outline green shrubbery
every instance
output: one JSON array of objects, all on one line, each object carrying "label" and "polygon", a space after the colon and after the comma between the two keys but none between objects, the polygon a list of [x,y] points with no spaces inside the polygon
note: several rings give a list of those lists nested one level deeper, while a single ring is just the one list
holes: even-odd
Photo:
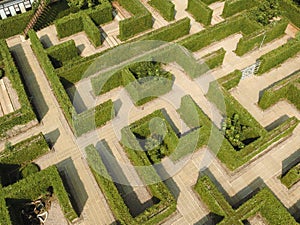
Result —
[{"label": "green shrubbery", "polygon": [[[153,196],[159,199],[159,202],[148,208],[141,214],[133,218],[130,213],[128,208],[125,204],[123,199],[117,189],[115,185],[109,178],[110,177],[100,155],[97,151],[94,146],[91,145],[86,148],[87,158],[90,167],[95,177],[97,182],[101,189],[103,191],[112,211],[118,221],[122,224],[155,224],[161,221],[167,217],[176,210],[176,204],[175,200],[163,182],[159,182],[152,185],[148,185],[148,188]],[[137,158],[132,158],[129,156],[131,160],[137,159],[132,163],[135,165],[141,165],[142,162]],[[148,172],[155,177],[158,177],[153,167],[148,167],[150,168]],[[144,179],[143,174],[139,174],[142,180]]]},{"label": "green shrubbery", "polygon": [[132,37],[137,34],[152,28],[153,22],[151,13],[137,0],[118,0],[121,6],[122,6],[127,10],[133,15],[131,18],[126,19],[119,22],[119,36],[120,40],[124,41]]},{"label": "green shrubbery", "polygon": [[17,110],[12,113],[0,117],[0,139],[3,139],[7,137],[7,132],[17,125],[23,125],[33,120],[36,120],[36,118],[26,94],[19,72],[15,64],[5,40],[0,40],[0,54],[2,59],[2,64],[4,67],[5,77],[6,75],[12,84],[12,87],[16,90],[20,104],[21,104],[21,108]]},{"label": "green shrubbery", "polygon": [[259,100],[258,104],[262,109],[266,109],[273,105],[282,99],[285,99],[294,104],[297,109],[300,110],[300,92],[297,86],[297,82],[298,84],[300,79],[300,74],[298,71],[297,73],[292,75],[293,76],[288,77],[277,83],[276,83],[271,87],[265,90]]},{"label": "green shrubbery", "polygon": [[245,16],[238,16],[229,19],[223,22],[208,28],[204,30],[190,36],[178,42],[180,44],[191,51],[197,51],[217,41],[219,41],[231,35],[236,33],[241,32],[245,35],[249,34],[259,29],[261,27],[252,21],[251,21]]},{"label": "green shrubbery", "polygon": [[281,179],[281,182],[288,188],[290,188],[299,181],[300,181],[300,163],[290,169]]},{"label": "green shrubbery", "polygon": [[[48,168],[37,173],[36,175],[27,177],[14,184],[4,188],[0,188],[1,195],[0,200],[1,204],[0,208],[4,210],[0,210],[0,224],[11,224],[10,217],[7,209],[5,205],[6,204],[4,199],[16,199],[17,200],[22,199],[35,200],[41,196],[41,194],[45,194],[48,188],[52,186],[54,191],[54,195],[58,198],[60,205],[65,216],[69,221],[73,221],[77,216],[77,215],[72,206],[69,199],[68,194],[64,188],[63,183],[55,166],[49,167]],[[10,209],[14,203],[13,201],[8,201],[7,206]],[[21,215],[21,212],[16,212],[15,215]],[[18,218],[13,218],[15,220],[18,222]],[[16,206],[12,208],[17,208]]]},{"label": "green shrubbery", "polygon": [[63,65],[72,60],[78,58],[78,50],[76,47],[74,40],[70,40],[66,42],[64,42],[64,43],[49,47],[46,51],[52,63],[56,68],[59,67],[63,66]]},{"label": "green shrubbery", "polygon": [[219,49],[203,57],[204,60],[206,65],[207,65],[209,69],[213,69],[222,65],[225,55],[226,51],[222,48]]},{"label": "green shrubbery", "polygon": [[101,1],[101,4],[91,9],[88,9],[84,11],[92,20],[97,26],[104,24],[110,21],[112,21],[113,17],[112,16],[112,7],[110,2],[105,0],[106,1]]},{"label": "green shrubbery", "polygon": [[5,39],[17,34],[19,34],[23,32],[30,20],[33,15],[34,11],[32,10],[25,13],[11,17],[4,19],[0,20],[0,39]]},{"label": "green shrubbery", "polygon": [[40,171],[40,169],[38,165],[34,163],[31,163],[23,167],[20,171],[22,178],[25,178]]},{"label": "green shrubbery", "polygon": [[175,19],[175,5],[169,0],[150,0],[149,3],[152,6],[157,9],[162,16],[168,21],[171,21]]},{"label": "green shrubbery", "polygon": [[280,0],[279,2],[281,10],[282,10],[284,16],[285,16],[295,25],[300,28],[300,19],[299,21],[300,8],[294,3],[290,0]]},{"label": "green shrubbery", "polygon": [[254,7],[258,5],[258,4],[257,0],[250,0],[252,1],[244,0],[226,0],[225,3],[222,15],[224,18],[232,16],[243,11],[243,10],[247,10]]},{"label": "green shrubbery", "polygon": [[261,30],[260,30],[249,35],[247,35],[241,38],[238,43],[237,47],[235,51],[238,56],[241,56],[257,47],[261,45],[261,43],[265,44],[283,35],[288,24],[288,22],[286,19],[282,19],[278,22],[274,22],[269,25]]},{"label": "green shrubbery", "polygon": [[59,38],[63,38],[74,34],[79,32],[83,31],[83,25],[82,21],[81,14],[77,13],[75,14],[71,14],[61,19],[55,21],[56,31],[57,29],[57,34]]},{"label": "green shrubbery", "polygon": [[192,14],[196,21],[201,23],[205,25],[210,25],[211,23],[212,16],[213,10],[211,9],[205,4],[200,0],[189,0],[188,3],[187,11]]},{"label": "green shrubbery", "polygon": [[100,46],[102,43],[101,38],[101,34],[99,29],[94,23],[90,17],[84,14],[82,16],[83,29],[85,32],[87,36],[93,45],[96,47]]},{"label": "green shrubbery", "polygon": [[219,79],[218,80],[219,83],[227,90],[229,90],[234,87],[238,85],[240,81],[242,76],[242,72],[240,70],[236,70],[231,73]]},{"label": "green shrubbery", "polygon": [[198,180],[194,188],[199,195],[202,201],[206,204],[210,211],[218,216],[223,217],[220,224],[243,224],[242,221],[243,221],[259,213],[260,213],[269,224],[279,225],[287,223],[287,224],[296,225],[297,223],[293,217],[289,213],[282,204],[271,191],[270,189],[266,188],[261,189],[260,191],[238,208],[235,210],[233,209],[208,176],[201,176]]},{"label": "green shrubbery", "polygon": [[258,72],[259,75],[264,73],[277,66],[278,66],[288,59],[296,55],[300,50],[300,41],[296,39],[294,39],[289,41],[285,44],[265,54],[258,59],[262,62],[261,63]]}]

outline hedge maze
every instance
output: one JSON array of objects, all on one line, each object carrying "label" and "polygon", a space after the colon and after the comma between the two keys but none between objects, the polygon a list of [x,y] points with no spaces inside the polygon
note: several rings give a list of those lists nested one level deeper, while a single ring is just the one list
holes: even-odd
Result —
[{"label": "hedge maze", "polygon": [[[91,6],[88,0],[82,8],[65,6],[53,21],[54,26],[44,28],[57,31],[57,37],[49,47],[44,47],[40,39],[39,31],[29,30],[28,37],[21,46],[29,45],[38,62],[36,66],[41,68],[46,78],[63,114],[64,126],[71,128],[70,137],[75,140],[70,149],[57,149],[76,161],[79,157],[75,149],[80,148],[80,163],[84,162],[86,180],[103,193],[105,199],[94,199],[97,203],[104,200],[116,224],[161,224],[169,220],[197,224],[195,213],[186,212],[189,203],[200,211],[203,203],[210,213],[207,217],[212,224],[251,224],[251,218],[260,217],[267,224],[298,224],[299,199],[297,203],[290,196],[299,196],[300,167],[298,159],[286,166],[281,159],[293,151],[285,146],[293,146],[290,140],[297,142],[295,135],[299,134],[299,115],[290,116],[283,121],[277,120],[277,111],[267,110],[283,99],[300,111],[300,77],[299,66],[290,74],[279,74],[277,67],[287,68],[287,63],[298,60],[300,48],[299,29],[299,5],[293,0],[273,0],[280,11],[279,16],[270,18],[267,24],[262,23],[256,12],[262,11],[269,16],[263,0],[186,0],[183,8],[177,1],[165,0],[100,0]],[[57,164],[42,170],[33,162],[50,151],[44,136],[40,133],[13,145],[8,141],[0,153],[0,224],[22,224],[21,205],[43,196],[51,185],[65,217],[72,222],[79,217],[85,220],[89,213],[80,215],[73,207],[74,202]],[[36,117],[26,93],[19,71],[9,47],[18,39],[0,40],[0,77],[7,77],[17,93],[21,108],[0,118],[0,142],[20,133],[23,127],[30,122],[37,124]],[[0,38],[7,38],[17,34],[21,34],[34,12],[28,12],[23,14],[0,21]],[[225,190],[230,186],[231,194],[246,188],[239,180],[256,179],[262,177],[263,185],[254,184],[256,191],[250,194],[238,193],[243,200],[237,207],[233,206]],[[245,79],[256,79],[262,90],[254,87],[252,93],[244,93]],[[83,55],[78,32],[83,32],[91,43]],[[187,159],[186,166],[173,177],[168,177],[170,165],[178,166]],[[268,156],[277,163],[282,161],[282,174],[278,174],[268,161],[264,166]],[[209,176],[196,177],[190,168],[209,172]],[[138,187],[147,192],[147,201],[143,202],[139,199]],[[244,71],[256,62],[257,67],[250,77]],[[131,185],[132,177],[142,181],[142,188]],[[242,99],[248,97],[251,102],[255,91],[257,99],[250,104]],[[125,107],[134,115],[121,115]],[[91,83],[83,90],[79,89],[87,80]],[[265,125],[269,121],[268,114],[275,118],[272,123]],[[201,160],[211,160],[203,168]],[[88,139],[95,132],[98,136],[94,140]],[[121,166],[124,162],[129,164],[130,169]],[[205,215],[197,221],[202,224]],[[125,125],[122,116],[128,117]],[[176,96],[178,88],[183,92]],[[122,10],[126,11],[126,16],[122,16]],[[96,105],[90,105],[91,98]],[[168,104],[162,103],[167,98]],[[186,190],[190,192],[178,194]],[[140,43],[140,48],[134,47]]]}]

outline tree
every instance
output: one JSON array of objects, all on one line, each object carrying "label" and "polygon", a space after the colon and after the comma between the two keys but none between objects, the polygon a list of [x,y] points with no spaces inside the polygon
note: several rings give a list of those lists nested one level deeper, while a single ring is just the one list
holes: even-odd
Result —
[{"label": "tree", "polygon": [[280,14],[279,4],[278,0],[262,0],[260,4],[255,12],[255,17],[257,22],[262,23],[260,24],[265,25],[269,24],[272,19],[279,16]]}]

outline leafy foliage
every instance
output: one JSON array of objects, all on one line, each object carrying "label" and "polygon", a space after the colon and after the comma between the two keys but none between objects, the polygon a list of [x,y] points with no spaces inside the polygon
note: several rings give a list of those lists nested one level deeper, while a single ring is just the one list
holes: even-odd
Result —
[{"label": "leafy foliage", "polygon": [[280,0],[261,0],[259,6],[258,4],[258,8],[255,10],[254,11],[256,21],[262,24],[262,25],[266,25],[269,24],[272,19],[276,17],[280,16],[279,1]]},{"label": "leafy foliage", "polygon": [[[300,9],[299,5],[297,6],[293,1],[289,0],[281,0],[279,1],[281,12],[282,10],[282,14],[288,18],[293,24],[300,28],[300,21],[299,19]],[[298,3],[299,4],[299,0]]]},{"label": "leafy foliage", "polygon": [[200,0],[189,0],[188,3],[187,11],[192,14],[196,21],[201,23],[205,25],[210,25],[212,17],[213,10],[212,10],[205,4]]},{"label": "leafy foliage", "polygon": [[231,73],[219,79],[218,80],[219,83],[227,90],[229,90],[234,87],[238,85],[242,76],[242,72],[240,70],[236,70]]},{"label": "leafy foliage", "polygon": [[30,176],[32,174],[36,173],[40,171],[40,169],[38,165],[33,163],[29,163],[31,164],[28,164],[22,168],[20,172],[23,179],[24,178]]},{"label": "leafy foliage", "polygon": [[281,178],[281,182],[288,188],[290,188],[299,181],[300,181],[300,163],[296,165],[287,172],[287,174],[286,174]]},{"label": "leafy foliage", "polygon": [[168,21],[171,21],[175,19],[175,5],[169,0],[150,0],[149,3],[152,6],[157,9],[162,16]]},{"label": "leafy foliage", "polygon": [[258,5],[259,0],[250,0],[252,1],[244,0],[226,0],[224,6],[223,13],[222,11],[222,16],[225,18],[227,18],[234,15],[238,13],[240,13],[245,10],[248,10]]}]

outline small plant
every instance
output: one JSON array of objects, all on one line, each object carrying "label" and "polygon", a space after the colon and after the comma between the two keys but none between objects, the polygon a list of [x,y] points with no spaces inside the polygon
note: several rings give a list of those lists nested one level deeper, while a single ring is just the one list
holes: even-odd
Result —
[{"label": "small plant", "polygon": [[159,162],[160,160],[166,156],[166,152],[167,152],[166,146],[163,141],[163,137],[162,136],[157,134],[153,134],[151,137],[147,138],[145,145],[145,150],[147,151],[146,153],[153,163]]},{"label": "small plant", "polygon": [[281,15],[280,14],[279,4],[278,0],[262,0],[260,4],[257,9],[257,10],[254,11],[256,21],[262,24],[262,25],[266,25],[269,24],[272,19]]}]

